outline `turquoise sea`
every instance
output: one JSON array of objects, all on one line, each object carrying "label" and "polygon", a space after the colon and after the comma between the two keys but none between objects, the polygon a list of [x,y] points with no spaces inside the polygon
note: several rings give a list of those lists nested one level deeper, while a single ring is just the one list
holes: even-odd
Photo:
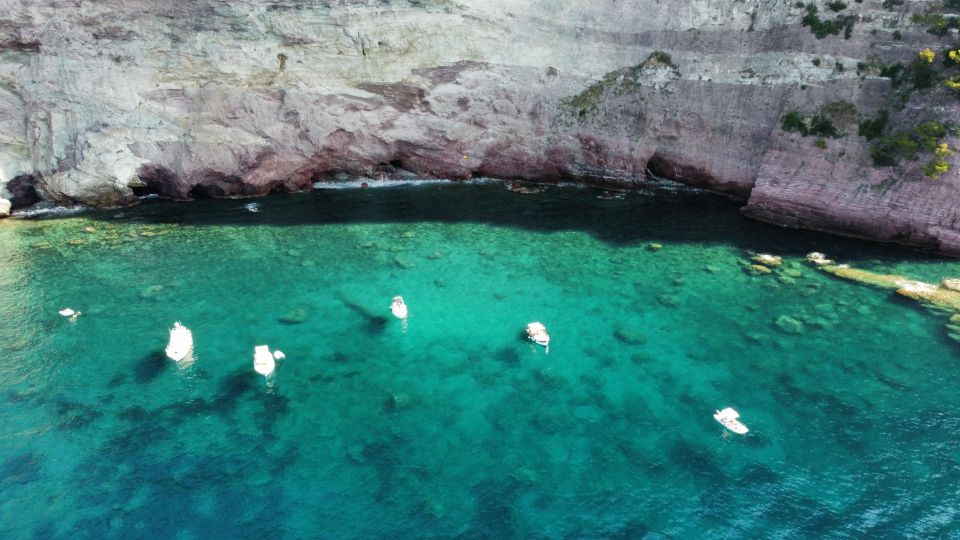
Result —
[{"label": "turquoise sea", "polygon": [[[884,246],[776,228],[741,218],[737,203],[706,194],[647,187],[617,200],[600,200],[595,190],[553,187],[538,195],[516,195],[500,185],[437,185],[325,191],[258,199],[258,213],[243,208],[249,201],[148,202],[133,208],[0,223],[0,538],[637,538],[920,538],[960,536],[960,350],[944,330],[945,317],[884,291],[826,276],[803,260],[813,250],[860,268],[932,281],[960,275],[960,263]],[[194,333],[197,361],[180,367],[162,354],[172,322],[181,321]],[[264,343],[287,354],[270,381],[252,371],[253,347]],[[736,408],[751,431],[745,437],[726,433],[711,415],[727,405]],[[521,338],[525,324],[541,320],[553,335],[549,352]],[[751,251],[782,255],[785,263],[767,275],[746,268]],[[406,324],[389,316],[390,299],[402,293],[411,311]],[[83,312],[73,324],[56,313],[65,306]],[[784,315],[799,322],[783,330],[775,322]]]}]

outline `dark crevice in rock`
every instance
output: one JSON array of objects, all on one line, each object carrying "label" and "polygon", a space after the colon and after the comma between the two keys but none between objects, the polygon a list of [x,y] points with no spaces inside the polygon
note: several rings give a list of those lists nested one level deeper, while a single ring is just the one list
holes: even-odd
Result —
[{"label": "dark crevice in rock", "polygon": [[36,177],[28,174],[24,174],[16,177],[7,183],[7,189],[11,195],[10,200],[12,209],[18,209],[28,207],[40,202],[41,198],[38,193],[36,187],[38,181]]},{"label": "dark crevice in rock", "polygon": [[215,198],[214,190],[209,189],[209,187],[202,184],[196,184],[188,191],[188,197],[192,199],[202,199]]},{"label": "dark crevice in rock", "polygon": [[40,42],[34,41],[23,41],[16,39],[12,39],[0,42],[0,51],[38,52],[39,52],[41,46]]},{"label": "dark crevice in rock", "polygon": [[182,198],[179,189],[179,179],[176,173],[165,167],[157,165],[143,165],[138,169],[137,175],[142,184],[132,188],[135,195],[140,196],[155,194],[164,197],[177,199]]},{"label": "dark crevice in rock", "polygon": [[679,162],[668,156],[656,152],[647,163],[647,170],[651,175],[678,182],[687,185],[732,196],[739,199],[746,200],[750,197],[750,186],[744,186],[737,183],[725,183],[703,168]]}]

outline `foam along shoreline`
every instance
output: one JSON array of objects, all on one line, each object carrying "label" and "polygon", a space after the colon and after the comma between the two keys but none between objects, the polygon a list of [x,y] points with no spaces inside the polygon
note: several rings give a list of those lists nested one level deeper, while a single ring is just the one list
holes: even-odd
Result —
[{"label": "foam along shoreline", "polygon": [[380,180],[362,177],[350,177],[350,179],[340,180],[324,180],[313,183],[313,190],[368,189],[403,187],[410,187],[455,184],[476,185],[493,184],[500,181],[492,178],[478,178],[466,180],[434,179],[411,178],[407,179],[388,179]]},{"label": "foam along shoreline", "polygon": [[23,209],[13,210],[10,217],[15,218],[27,218],[50,217],[67,216],[76,215],[84,212],[90,210],[90,207],[79,205],[71,207],[56,205],[46,202],[41,202],[37,204]]}]

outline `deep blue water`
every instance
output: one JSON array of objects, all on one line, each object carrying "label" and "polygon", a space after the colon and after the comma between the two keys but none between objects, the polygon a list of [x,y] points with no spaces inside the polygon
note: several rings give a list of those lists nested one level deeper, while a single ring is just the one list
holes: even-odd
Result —
[{"label": "deep blue water", "polygon": [[[960,263],[891,248],[761,225],[739,217],[734,203],[711,195],[650,189],[616,200],[598,200],[590,189],[556,188],[525,197],[494,185],[436,185],[426,187],[327,191],[262,199],[259,214],[243,210],[247,201],[149,202],[132,209],[89,212],[67,218],[0,221],[0,536],[7,538],[790,538],[957,537],[960,506],[960,413],[956,404],[960,356],[944,330],[945,318],[887,292],[835,279],[804,263],[803,254],[816,250],[858,267],[933,281],[960,275]],[[178,319],[193,330],[197,361],[180,367],[162,355],[169,326]],[[266,343],[288,355],[269,382],[252,371],[253,346]],[[743,437],[725,433],[711,413],[733,405],[752,431]],[[549,353],[521,338],[523,326],[534,319],[545,323],[553,337]],[[783,255],[784,265],[760,276],[745,267],[752,251]],[[390,298],[403,294],[412,314],[405,325],[389,316]],[[784,333],[774,322],[784,314],[801,322],[800,334]],[[56,314],[67,306],[83,312],[74,324]]]}]

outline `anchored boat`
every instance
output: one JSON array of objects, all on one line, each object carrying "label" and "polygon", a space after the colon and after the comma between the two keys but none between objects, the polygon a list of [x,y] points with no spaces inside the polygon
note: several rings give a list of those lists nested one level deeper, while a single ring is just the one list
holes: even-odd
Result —
[{"label": "anchored boat", "polygon": [[170,330],[170,337],[165,350],[167,356],[171,359],[177,361],[183,360],[192,352],[193,344],[192,332],[178,321],[174,325]]},{"label": "anchored boat", "polygon": [[266,377],[270,376],[275,370],[276,365],[274,356],[270,351],[268,345],[263,345],[259,346],[255,346],[254,359],[254,368],[256,372]]},{"label": "anchored boat", "polygon": [[743,423],[738,420],[740,414],[732,408],[729,407],[722,410],[715,411],[714,418],[726,428],[733,432],[741,435],[746,434],[749,430]]},{"label": "anchored boat", "polygon": [[393,315],[398,319],[406,319],[408,315],[408,310],[406,305],[402,296],[395,296],[392,301],[390,308]]},{"label": "anchored boat", "polygon": [[536,343],[545,347],[549,345],[550,337],[544,325],[539,322],[531,322],[526,326],[526,331],[528,338]]}]

